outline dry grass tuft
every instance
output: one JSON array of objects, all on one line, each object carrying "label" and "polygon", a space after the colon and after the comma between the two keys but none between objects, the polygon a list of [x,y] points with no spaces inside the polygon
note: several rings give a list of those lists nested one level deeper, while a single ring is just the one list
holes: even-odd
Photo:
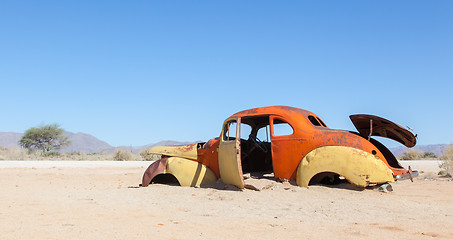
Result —
[{"label": "dry grass tuft", "polygon": [[423,153],[421,150],[415,149],[409,149],[405,151],[404,151],[402,156],[399,158],[402,160],[419,160]]},{"label": "dry grass tuft", "polygon": [[[63,153],[57,152],[51,152],[43,154],[43,153],[35,151],[36,152],[28,152],[27,150],[14,148],[12,149],[5,148],[0,146],[0,160],[54,160],[56,161],[61,160],[84,161],[110,161],[114,160],[129,161],[146,161],[153,160],[157,159],[153,156],[145,158],[138,154],[133,154],[126,150],[118,149],[115,154],[105,153],[95,153],[73,152],[67,152]],[[118,151],[121,152],[116,155]]]},{"label": "dry grass tuft", "polygon": [[446,172],[446,174],[453,175],[453,144],[450,144],[449,146],[443,149],[442,154],[443,154],[441,158],[442,160],[442,162],[439,167],[445,170]]},{"label": "dry grass tuft", "polygon": [[113,159],[117,161],[127,161],[131,160],[132,157],[132,153],[130,151],[121,149],[117,149],[114,154]]}]

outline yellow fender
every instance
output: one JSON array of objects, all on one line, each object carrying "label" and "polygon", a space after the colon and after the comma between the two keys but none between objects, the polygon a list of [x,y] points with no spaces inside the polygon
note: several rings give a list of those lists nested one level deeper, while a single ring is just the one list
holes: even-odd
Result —
[{"label": "yellow fender", "polygon": [[213,171],[206,166],[198,162],[178,157],[171,157],[167,159],[166,168],[162,174],[171,174],[177,179],[181,186],[189,186],[191,187],[205,185],[209,184],[214,183],[217,179]]},{"label": "yellow fender", "polygon": [[319,173],[330,172],[338,174],[342,176],[350,182],[358,186],[365,187],[371,184],[379,184],[389,182],[394,182],[394,180],[392,172],[382,160],[371,154],[362,150],[350,147],[340,146],[325,146],[313,150],[304,157],[298,165],[296,179],[298,186],[307,187],[312,177]]}]

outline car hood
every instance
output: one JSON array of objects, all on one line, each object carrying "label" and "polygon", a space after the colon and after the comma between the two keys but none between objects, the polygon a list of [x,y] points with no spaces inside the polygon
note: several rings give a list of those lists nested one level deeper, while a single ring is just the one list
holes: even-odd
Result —
[{"label": "car hood", "polygon": [[[362,137],[369,137],[371,131],[371,136],[377,136],[389,138],[398,142],[399,142],[407,147],[412,147],[416,145],[416,136],[409,130],[393,122],[383,118],[376,116],[372,115],[360,114],[352,115],[351,114],[350,118],[356,128]],[[370,126],[372,122],[372,127]]]},{"label": "car hood", "polygon": [[193,143],[195,144],[184,145],[170,146],[156,146],[151,148],[148,153],[151,154],[158,154],[162,155],[176,157],[180,157],[195,160],[197,160],[197,143]]}]

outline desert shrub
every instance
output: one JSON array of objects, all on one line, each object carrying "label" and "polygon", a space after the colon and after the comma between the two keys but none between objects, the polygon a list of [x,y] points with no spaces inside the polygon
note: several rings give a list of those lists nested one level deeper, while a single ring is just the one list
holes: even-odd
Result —
[{"label": "desert shrub", "polygon": [[27,150],[23,149],[13,148],[11,149],[5,148],[4,147],[0,149],[0,160],[29,160],[40,157],[40,155],[33,152],[29,153]]},{"label": "desert shrub", "polygon": [[59,152],[53,151],[49,151],[51,152],[43,152],[40,154],[44,157],[59,157],[61,154]]},{"label": "desert shrub", "polygon": [[[33,151],[29,151],[26,149],[13,148],[9,149],[8,148],[0,147],[0,160],[62,160],[87,161],[94,161],[115,160],[119,161],[142,160],[141,156],[138,154],[133,154],[128,150],[122,149],[118,149],[114,154],[101,152],[102,153],[95,153],[73,152],[66,152],[62,153],[53,151],[51,152],[42,152],[38,150]],[[151,160],[156,160],[156,155],[150,155],[149,158]]]},{"label": "desert shrub", "polygon": [[417,149],[409,149],[405,151],[404,151],[402,156],[399,158],[402,160],[416,160],[422,158],[423,152]]},{"label": "desert shrub", "polygon": [[3,156],[3,152],[4,153],[6,149],[0,146],[0,160],[6,160],[6,157]]},{"label": "desert shrub", "polygon": [[69,156],[79,156],[83,154],[80,152],[66,152],[65,154]]},{"label": "desert shrub", "polygon": [[435,153],[431,152],[423,152],[423,154],[421,156],[422,159],[437,159],[437,155]]},{"label": "desert shrub", "polygon": [[132,156],[132,155],[129,151],[120,149],[117,149],[114,154],[113,159],[117,161],[126,161],[131,160]]},{"label": "desert shrub", "polygon": [[453,175],[453,144],[450,144],[449,146],[443,149],[441,158],[442,160],[440,165],[438,166],[443,169],[447,172],[447,174]]},{"label": "desert shrub", "polygon": [[150,148],[142,148],[139,153],[139,154],[143,161],[151,161],[152,159],[152,155],[148,153],[149,149]]}]

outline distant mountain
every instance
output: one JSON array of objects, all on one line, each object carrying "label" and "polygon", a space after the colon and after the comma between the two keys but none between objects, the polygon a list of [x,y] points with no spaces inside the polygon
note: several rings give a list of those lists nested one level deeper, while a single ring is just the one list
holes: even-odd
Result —
[{"label": "distant mountain", "polygon": [[393,148],[389,148],[396,157],[402,156],[405,151],[411,149],[416,149],[420,150],[424,152],[432,152],[438,156],[441,156],[442,154],[442,150],[446,147],[450,145],[448,144],[437,144],[433,145],[422,145],[416,146],[412,148],[408,148],[403,146]]},{"label": "distant mountain", "polygon": [[1,147],[10,148],[19,148],[18,141],[22,138],[23,134],[22,133],[6,132],[0,132],[0,145]]},{"label": "distant mountain", "polygon": [[61,152],[82,152],[89,153],[106,152],[112,148],[114,148],[112,146],[105,142],[101,140],[100,140],[93,136],[85,133],[77,132],[79,133],[65,132],[63,135],[67,137],[71,141],[70,145],[66,147],[61,149]]},{"label": "distant mountain", "polygon": [[[61,149],[61,152],[74,152],[97,153],[113,153],[117,148],[124,149],[130,149],[134,153],[139,153],[141,149],[145,148],[149,148],[154,146],[173,145],[178,145],[189,144],[193,142],[189,142],[168,141],[161,141],[153,144],[149,144],[142,146],[123,146],[115,147],[89,134],[79,132],[77,133],[68,132],[64,132],[64,136],[68,137],[71,142],[69,146]],[[0,146],[7,148],[20,148],[18,142],[22,137],[24,133],[4,132],[0,132]]]}]

